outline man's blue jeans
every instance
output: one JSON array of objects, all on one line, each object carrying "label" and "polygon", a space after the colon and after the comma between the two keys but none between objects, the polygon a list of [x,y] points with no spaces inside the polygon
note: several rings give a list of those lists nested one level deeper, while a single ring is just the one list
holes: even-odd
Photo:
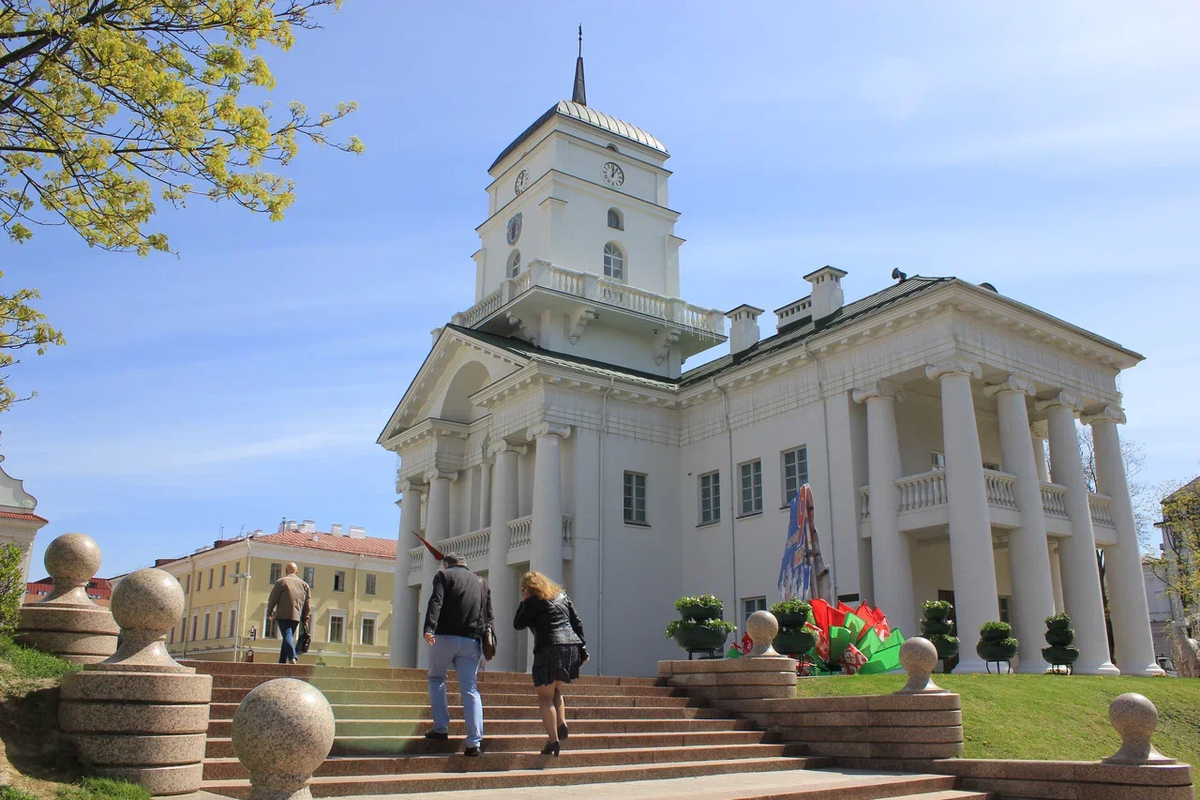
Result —
[{"label": "man's blue jeans", "polygon": [[276,622],[282,640],[279,664],[287,664],[291,660],[296,659],[297,655],[295,647],[295,633],[299,625],[299,621],[278,619]]},{"label": "man's blue jeans", "polygon": [[480,747],[483,727],[483,708],[477,685],[478,671],[481,655],[481,642],[476,639],[454,636],[436,635],[434,644],[431,648],[428,673],[428,686],[435,732],[448,733],[450,718],[446,687],[447,674],[450,667],[454,668],[459,685],[467,731],[466,747]]}]

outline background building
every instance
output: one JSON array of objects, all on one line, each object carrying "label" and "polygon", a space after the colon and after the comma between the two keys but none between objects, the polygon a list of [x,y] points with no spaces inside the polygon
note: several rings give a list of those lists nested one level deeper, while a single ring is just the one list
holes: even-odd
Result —
[{"label": "background building", "polygon": [[312,644],[309,653],[299,659],[303,663],[322,661],[329,665],[387,665],[396,540],[367,537],[363,528],[332,525],[330,532],[318,532],[314,520],[286,520],[275,533],[264,534],[261,530],[236,539],[220,540],[183,558],[158,560],[154,565],[176,576],[185,592],[185,613],[179,624],[168,633],[168,648],[174,657],[228,661],[245,660],[247,649],[253,648],[256,661],[277,662],[280,642],[275,624],[266,620],[266,601],[288,562],[296,562],[299,574],[312,588]]},{"label": "background building", "polygon": [[[30,562],[34,539],[38,531],[47,524],[48,520],[36,514],[37,499],[24,490],[22,481],[12,478],[0,466],[0,545],[13,543],[24,551],[23,582],[28,583],[30,579]],[[0,455],[0,462],[4,461],[4,456]]]},{"label": "background building", "polygon": [[[88,582],[86,589],[87,596],[97,605],[107,607],[111,605],[112,584],[109,579],[94,578]],[[36,603],[48,596],[53,590],[53,580],[50,576],[40,580],[28,583],[25,597],[22,603]]]}]

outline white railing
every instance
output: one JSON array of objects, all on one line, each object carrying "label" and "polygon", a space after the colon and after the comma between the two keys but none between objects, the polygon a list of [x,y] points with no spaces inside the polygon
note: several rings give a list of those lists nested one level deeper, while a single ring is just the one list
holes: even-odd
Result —
[{"label": "white railing", "polygon": [[541,260],[534,260],[515,278],[505,280],[498,289],[464,312],[455,315],[454,321],[468,327],[475,326],[529,290],[539,287],[669,321],[683,327],[697,330],[712,335],[724,336],[724,316],[721,311],[691,305],[678,298],[671,298],[631,286],[610,278],[557,266]]},{"label": "white railing", "polygon": [[1089,493],[1089,508],[1093,523],[1110,527],[1115,527],[1113,520],[1111,509],[1111,497],[1094,493]]},{"label": "white railing", "polygon": [[509,532],[509,550],[529,546],[531,539],[532,516],[526,516],[511,521],[507,523]]},{"label": "white railing", "polygon": [[1016,476],[1011,474],[988,469],[984,469],[984,475],[988,504],[992,505],[1019,510],[1015,495]]},{"label": "white railing", "polygon": [[465,559],[487,558],[489,554],[491,529],[487,528],[449,539],[438,544],[438,549],[445,553],[453,552]]},{"label": "white railing", "polygon": [[425,546],[420,546],[409,551],[409,574],[416,573],[422,571],[424,563],[424,555],[426,551]]},{"label": "white railing", "polygon": [[860,501],[860,520],[866,520],[870,518],[869,495],[869,486],[864,486],[859,489]]},{"label": "white railing", "polygon": [[562,539],[564,547],[573,546],[573,515],[564,514],[562,524]]},{"label": "white railing", "polygon": [[946,474],[944,470],[935,470],[926,473],[900,478],[895,482],[900,494],[900,504],[898,509],[900,513],[930,508],[947,503],[948,499],[946,484]]},{"label": "white railing", "polygon": [[1062,518],[1069,518],[1066,502],[1067,489],[1065,486],[1047,482],[1040,483],[1043,510],[1045,514]]}]

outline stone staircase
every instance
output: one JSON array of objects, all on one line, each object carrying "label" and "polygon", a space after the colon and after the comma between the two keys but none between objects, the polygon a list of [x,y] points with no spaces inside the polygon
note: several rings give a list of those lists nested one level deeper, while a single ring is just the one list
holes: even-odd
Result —
[{"label": "stone staircase", "polygon": [[[249,794],[248,775],[234,755],[231,737],[232,717],[240,701],[253,687],[279,676],[306,680],[324,692],[336,716],[336,738],[330,756],[315,774],[311,786],[313,797],[479,791],[539,787],[558,787],[742,775],[739,785],[754,786],[753,773],[778,773],[831,767],[833,759],[808,757],[806,744],[781,741],[777,735],[652,678],[585,677],[565,689],[571,735],[558,759],[542,756],[539,752],[546,739],[528,674],[485,673],[479,678],[485,706],[484,754],[478,758],[461,757],[463,729],[457,683],[448,681],[452,719],[449,742],[432,742],[422,736],[432,726],[424,671],[408,669],[291,666],[193,661],[187,664],[214,677],[202,790],[241,799]],[[781,775],[781,781],[797,790],[711,795],[715,797],[878,798],[984,798],[983,794],[956,791],[953,776],[897,775],[891,780],[874,779],[848,794],[846,785],[834,792],[820,780],[807,789]],[[598,790],[598,797],[619,796]]]}]

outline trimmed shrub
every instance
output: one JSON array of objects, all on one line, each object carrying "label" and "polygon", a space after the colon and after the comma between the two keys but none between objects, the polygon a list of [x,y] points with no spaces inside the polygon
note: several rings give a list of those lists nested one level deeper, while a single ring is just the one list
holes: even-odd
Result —
[{"label": "trimmed shrub", "polygon": [[1079,650],[1072,645],[1075,633],[1070,626],[1071,620],[1070,616],[1064,613],[1051,616],[1045,619],[1047,630],[1044,637],[1049,646],[1041,650],[1044,659],[1050,664],[1055,667],[1072,665],[1079,658]]},{"label": "trimmed shrub", "polygon": [[923,636],[933,643],[938,653],[938,657],[943,660],[952,659],[959,653],[959,641],[957,637],[953,636],[954,624],[952,619],[953,607],[948,601],[927,601],[922,604],[923,617],[920,622],[921,632]]},{"label": "trimmed shrub", "polygon": [[1009,661],[1016,656],[1019,649],[1019,641],[1011,636],[1012,630],[1011,625],[997,621],[989,621],[980,627],[980,639],[975,648],[978,656],[988,662]]}]

